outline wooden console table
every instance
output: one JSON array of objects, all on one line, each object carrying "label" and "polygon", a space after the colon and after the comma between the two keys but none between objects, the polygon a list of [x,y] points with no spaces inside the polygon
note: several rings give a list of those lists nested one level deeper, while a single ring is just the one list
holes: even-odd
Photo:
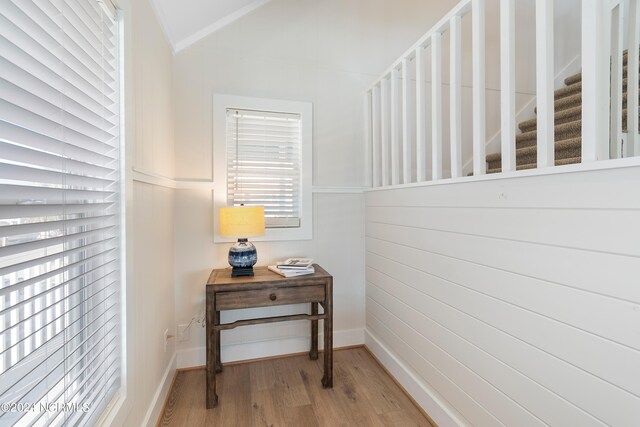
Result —
[{"label": "wooden console table", "polygon": [[[309,357],[314,360],[318,358],[318,320],[324,319],[324,374],[321,385],[326,388],[332,388],[333,358],[332,321],[333,317],[332,298],[333,277],[318,265],[314,264],[315,270],[314,274],[285,278],[262,267],[254,268],[254,277],[241,277],[231,278],[231,269],[213,269],[206,285],[206,404],[207,408],[214,408],[218,402],[216,391],[216,372],[222,372],[222,365],[220,359],[220,331],[241,326],[304,319],[311,321],[311,341]],[[220,324],[220,311],[226,310],[261,307],[301,303],[311,303],[311,314],[300,314],[242,320],[226,324]],[[323,313],[318,314],[318,303],[323,307]]]}]

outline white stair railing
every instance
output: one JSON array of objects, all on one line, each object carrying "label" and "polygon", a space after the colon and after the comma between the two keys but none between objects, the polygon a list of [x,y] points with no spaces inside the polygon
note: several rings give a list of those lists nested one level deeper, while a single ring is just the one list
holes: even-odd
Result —
[{"label": "white stair railing", "polygon": [[[463,0],[410,48],[367,90],[365,95],[366,121],[366,141],[370,146],[372,168],[371,179],[374,187],[443,179],[443,137],[442,102],[443,34],[449,31],[449,135],[451,179],[463,178],[463,160],[461,74],[461,22],[464,17],[471,13],[472,29],[472,112],[471,133],[473,176],[478,177],[486,174],[485,4],[485,0]],[[640,154],[640,138],[638,134],[638,92],[640,0],[582,0],[582,163]],[[536,0],[536,91],[537,113],[537,168],[553,167],[555,162],[554,123],[554,0]],[[515,0],[500,0],[500,70],[501,76],[500,117],[502,172],[516,171],[515,42]],[[628,48],[627,127],[630,131],[624,151],[612,141],[619,141],[622,135],[623,97],[622,73],[624,48]],[[427,100],[426,62],[425,53],[428,48],[431,52],[431,98]],[[431,154],[430,177],[426,160],[429,148]],[[431,107],[430,121],[427,115],[427,105]],[[415,75],[415,89],[410,87]]]},{"label": "white stair railing", "polygon": [[[450,85],[451,109],[450,118],[451,150],[453,162],[452,172],[457,176],[462,175],[461,122],[461,19],[475,7],[481,16],[473,30],[479,35],[473,49],[479,50],[474,63],[474,79],[482,86],[477,91],[477,116],[484,114],[484,43],[479,42],[484,36],[484,0],[464,0],[400,57],[366,92],[365,101],[367,120],[371,125],[371,131],[366,131],[367,143],[372,145],[372,183],[374,187],[427,180],[426,150],[428,138],[431,142],[432,164],[431,179],[442,179],[442,33],[451,29],[451,56]],[[432,88],[431,109],[435,113],[431,129],[427,129],[426,115],[427,107],[425,80],[425,50],[428,46],[432,49]],[[482,120],[477,120],[478,150],[484,150],[484,129]],[[409,67],[414,67],[415,76],[415,96],[410,97]],[[416,173],[412,173],[414,165]]]}]

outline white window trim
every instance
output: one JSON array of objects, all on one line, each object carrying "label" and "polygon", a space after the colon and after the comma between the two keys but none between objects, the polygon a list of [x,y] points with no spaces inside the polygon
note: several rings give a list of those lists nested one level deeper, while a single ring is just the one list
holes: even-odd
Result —
[{"label": "white window trim", "polygon": [[280,100],[239,96],[220,94],[213,94],[213,166],[214,172],[213,217],[214,243],[220,243],[233,242],[237,239],[220,236],[219,229],[218,213],[220,208],[227,206],[226,130],[226,109],[230,108],[297,113],[301,115],[301,123],[302,127],[301,146],[300,219],[300,227],[294,228],[266,228],[264,236],[252,237],[252,241],[310,240],[313,236],[312,181],[312,122],[313,107],[311,103],[285,100]]}]

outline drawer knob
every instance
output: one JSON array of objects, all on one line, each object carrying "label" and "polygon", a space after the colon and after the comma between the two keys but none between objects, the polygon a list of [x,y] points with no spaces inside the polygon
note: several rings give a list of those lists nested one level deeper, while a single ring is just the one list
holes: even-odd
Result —
[{"label": "drawer knob", "polygon": [[269,296],[269,298],[271,301],[275,301],[277,299],[277,295],[275,293],[271,293]]}]

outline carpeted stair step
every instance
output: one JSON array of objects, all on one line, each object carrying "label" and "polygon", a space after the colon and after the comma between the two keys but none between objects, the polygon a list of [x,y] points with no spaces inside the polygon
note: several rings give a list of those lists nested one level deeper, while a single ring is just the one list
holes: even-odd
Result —
[{"label": "carpeted stair step", "polygon": [[558,89],[554,93],[554,99],[557,100],[573,95],[582,91],[582,82],[580,81],[571,85]]},{"label": "carpeted stair step", "polygon": [[[581,82],[582,76],[581,72],[574,75],[567,77],[564,81],[564,82],[566,86],[570,86],[576,83]],[[628,66],[624,65],[623,70],[623,78],[625,78],[626,80],[627,74],[627,67]],[[640,72],[640,67],[639,70]]]},{"label": "carpeted stair step", "polygon": [[[519,125],[520,129],[524,132],[531,130],[535,130],[536,126],[536,119],[532,119],[527,121],[523,122]],[[623,133],[627,133],[627,108],[622,109],[622,125]],[[577,108],[578,114],[575,116],[578,121],[581,117],[581,108]],[[638,120],[639,124],[639,132],[640,130],[640,109],[639,114]],[[558,114],[556,114],[556,125],[559,124],[558,119]],[[570,110],[564,110],[568,112]],[[533,122],[533,125],[530,123]]]},{"label": "carpeted stair step", "polygon": [[[582,83],[580,79],[580,81],[556,90],[554,93],[554,99],[557,100],[582,92]],[[622,82],[623,90],[626,92],[628,79],[625,77]]]},{"label": "carpeted stair step", "polygon": [[[581,119],[574,121],[561,124],[554,127],[555,140],[556,142],[581,136]],[[517,149],[531,146],[536,144],[537,140],[537,130],[533,130],[516,135],[516,147]]]},{"label": "carpeted stair step", "polygon": [[[561,98],[554,101],[554,110],[556,114],[561,111],[568,109],[577,107],[581,107],[582,101],[582,95],[581,91],[572,95]],[[537,107],[535,107],[533,112],[537,114]]]},{"label": "carpeted stair step", "polygon": [[[555,160],[579,157],[581,156],[581,137],[555,142]],[[527,146],[516,150],[516,165],[524,165],[533,163],[535,164],[537,160],[537,145]],[[488,169],[495,169],[501,167],[501,153],[488,154],[486,158],[488,165]]]},{"label": "carpeted stair step", "polygon": [[[572,157],[574,158],[560,159],[555,159],[555,165],[557,166],[564,165],[581,163],[581,157]],[[537,167],[537,163],[536,162],[517,166],[516,169],[517,170],[535,169]],[[497,168],[491,169],[486,170],[488,174],[499,173],[501,172],[501,167]]]},{"label": "carpeted stair step", "polygon": [[[623,109],[626,109],[627,104],[627,100],[628,96],[627,97],[627,92],[624,92],[623,95],[622,99],[622,103]],[[640,92],[639,94],[639,104],[640,102]]]},{"label": "carpeted stair step", "polygon": [[[555,114],[555,125],[567,123],[581,119],[582,109],[581,107],[575,107],[570,109],[564,110]],[[537,126],[537,117],[520,123],[519,128],[523,133],[535,130]],[[622,122],[623,132],[627,132],[627,108],[622,109]],[[638,122],[640,123],[640,109]]]},{"label": "carpeted stair step", "polygon": [[[581,107],[582,103],[582,93],[578,91],[578,93],[559,99],[554,102],[554,110],[556,114],[564,110],[577,107]],[[623,109],[626,105],[627,99],[627,94],[625,91],[623,94]],[[533,109],[537,115],[537,107]],[[639,99],[640,101],[640,94]]]},{"label": "carpeted stair step", "polygon": [[623,65],[626,65],[628,60],[628,51],[626,48],[623,52]]},{"label": "carpeted stair step", "polygon": [[[581,118],[582,109],[581,106],[570,108],[562,111],[556,112],[554,117],[556,126],[562,124],[582,119]],[[521,131],[524,132],[535,130],[537,126],[537,117],[532,119],[521,122],[518,126]]]},{"label": "carpeted stair step", "polygon": [[579,82],[581,82],[581,78],[582,78],[581,72],[576,74],[575,74],[566,78],[565,78],[564,82],[566,86],[570,86]]},{"label": "carpeted stair step", "polygon": [[[624,93],[628,92],[627,91],[628,85],[628,79],[625,77],[622,82],[622,88]],[[640,82],[640,77],[639,79],[639,84]]]},{"label": "carpeted stair step", "polygon": [[[555,110],[555,125],[561,124],[580,119],[581,113],[581,102],[580,105],[560,110]],[[580,93],[582,88],[581,82],[556,90],[556,100],[566,98]],[[535,129],[537,125],[537,118],[533,118],[522,122],[518,126],[523,133]],[[627,81],[626,77],[623,81],[623,95],[626,95],[627,85]],[[559,103],[558,106],[565,107],[566,103]],[[573,99],[573,103],[578,103],[578,98]],[[537,107],[533,110],[537,113]]]},{"label": "carpeted stair step", "polygon": [[[622,110],[622,125],[623,133],[627,133],[627,110],[626,108]],[[638,120],[639,126],[639,132],[640,130],[640,110],[639,112],[639,116]]]}]

